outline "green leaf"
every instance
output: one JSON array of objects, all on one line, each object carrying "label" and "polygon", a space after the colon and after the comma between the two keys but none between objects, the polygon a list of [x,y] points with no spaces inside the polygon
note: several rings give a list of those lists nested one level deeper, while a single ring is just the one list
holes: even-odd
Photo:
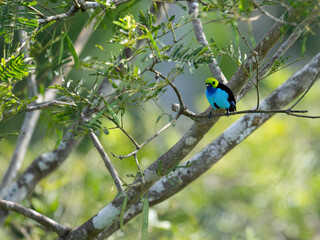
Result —
[{"label": "green leaf", "polygon": [[99,44],[97,44],[94,46],[100,49],[104,52],[105,51],[101,45]]},{"label": "green leaf", "polygon": [[95,31],[99,26],[102,22],[102,19],[103,21],[105,15],[105,11],[102,11],[101,14],[98,15],[95,22],[93,27],[92,30]]},{"label": "green leaf", "polygon": [[63,135],[63,130],[59,130],[58,128],[57,132],[58,136],[55,146],[55,148],[56,150],[59,146],[61,142]]},{"label": "green leaf", "polygon": [[240,37],[239,34],[237,30],[236,22],[232,22],[231,27],[232,25],[233,32],[235,39],[236,44],[239,48],[240,41]]},{"label": "green leaf", "polygon": [[142,28],[146,31],[146,36],[150,41],[154,49],[157,53],[161,61],[163,61],[161,54],[156,42],[153,37],[151,32],[145,27]]},{"label": "green leaf", "polygon": [[162,170],[162,161],[159,161],[158,164],[157,173],[160,177],[161,176]]},{"label": "green leaf", "polygon": [[141,240],[147,240],[148,238],[148,223],[149,207],[149,203],[147,197],[145,197],[143,202],[142,219],[142,225],[141,236]]},{"label": "green leaf", "polygon": [[22,78],[28,75],[29,75],[30,70],[31,71],[34,67],[35,66],[25,63],[31,59],[24,59],[23,54],[22,55],[16,56],[12,55],[11,57],[7,59],[1,58],[0,69],[0,80],[1,80],[7,83],[11,83],[16,81],[18,80],[22,80]]},{"label": "green leaf", "polygon": [[106,127],[104,130],[103,128],[103,131],[105,135],[109,135],[109,131]]},{"label": "green leaf", "polygon": [[121,231],[123,231],[124,221],[124,215],[126,210],[127,202],[128,195],[126,193],[125,199],[124,197],[123,203],[121,208],[120,219],[120,227]]},{"label": "green leaf", "polygon": [[75,68],[78,69],[79,67],[79,61],[78,56],[76,52],[73,44],[71,40],[67,34],[65,34],[64,38],[66,41],[68,49],[70,52],[74,60]]},{"label": "green leaf", "polygon": [[110,106],[107,106],[107,109],[111,116],[114,121],[115,121],[117,125],[119,125],[119,121],[116,115],[116,114]]},{"label": "green leaf", "polygon": [[303,34],[302,38],[301,47],[300,53],[302,57],[303,55],[304,57],[304,55],[306,51],[306,47],[308,38],[308,34]]},{"label": "green leaf", "polygon": [[93,124],[105,113],[106,109],[107,108],[103,108],[89,123],[89,125],[92,125]]},{"label": "green leaf", "polygon": [[66,35],[62,34],[61,33],[60,46],[59,53],[58,62],[59,66],[61,62],[62,61],[64,46],[64,36]]}]

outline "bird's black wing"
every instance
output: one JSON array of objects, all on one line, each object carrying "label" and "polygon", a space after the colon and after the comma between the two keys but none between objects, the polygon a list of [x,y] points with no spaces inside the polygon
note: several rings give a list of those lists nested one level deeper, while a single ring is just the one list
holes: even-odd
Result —
[{"label": "bird's black wing", "polygon": [[236,102],[235,98],[231,89],[225,85],[221,83],[219,83],[217,87],[218,88],[219,88],[227,92],[228,94],[228,100],[230,104],[229,110],[232,111],[236,111]]}]

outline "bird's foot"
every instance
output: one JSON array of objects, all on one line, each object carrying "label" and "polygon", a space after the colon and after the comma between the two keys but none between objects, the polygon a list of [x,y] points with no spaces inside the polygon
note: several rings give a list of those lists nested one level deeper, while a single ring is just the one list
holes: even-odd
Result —
[{"label": "bird's foot", "polygon": [[213,109],[212,109],[209,114],[208,117],[211,118],[212,117],[212,113]]}]

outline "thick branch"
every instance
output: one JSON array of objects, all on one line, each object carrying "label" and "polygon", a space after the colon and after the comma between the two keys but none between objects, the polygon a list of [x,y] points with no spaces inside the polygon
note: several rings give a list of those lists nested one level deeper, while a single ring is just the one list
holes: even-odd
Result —
[{"label": "thick branch", "polygon": [[27,208],[19,204],[13,202],[7,201],[0,199],[0,208],[7,210],[16,212],[25,216],[26,217],[34,220],[43,226],[50,230],[55,232],[60,236],[62,236],[66,234],[70,231],[70,228],[66,226],[62,225],[47,217],[34,210]]},{"label": "thick branch", "polygon": [[[68,133],[62,141],[57,149],[47,153],[45,153],[36,158],[33,162],[24,172],[19,178],[16,182],[12,183],[7,189],[1,189],[0,194],[3,199],[15,202],[20,202],[33,190],[35,186],[38,182],[60,166],[70,153],[77,145],[81,139],[75,139],[71,133]],[[7,211],[2,210],[0,213],[0,225],[2,224],[8,214]]]}]

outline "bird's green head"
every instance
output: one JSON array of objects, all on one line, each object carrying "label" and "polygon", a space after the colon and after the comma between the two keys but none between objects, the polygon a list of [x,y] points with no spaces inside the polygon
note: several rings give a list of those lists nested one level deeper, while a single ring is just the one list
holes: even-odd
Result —
[{"label": "bird's green head", "polygon": [[217,88],[217,87],[219,83],[218,80],[212,77],[210,77],[206,79],[206,83],[207,87],[210,86],[215,87],[213,88]]}]

